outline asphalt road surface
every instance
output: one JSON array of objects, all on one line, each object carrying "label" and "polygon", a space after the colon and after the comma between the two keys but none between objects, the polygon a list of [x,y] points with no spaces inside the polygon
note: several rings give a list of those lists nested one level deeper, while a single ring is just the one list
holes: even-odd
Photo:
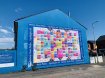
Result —
[{"label": "asphalt road surface", "polygon": [[53,68],[41,69],[34,71],[19,72],[12,73],[6,74],[0,74],[0,78],[105,78],[105,57],[103,57],[104,61],[103,63],[97,64],[93,64],[79,65],[70,66],[60,67]]},{"label": "asphalt road surface", "polygon": [[1,73],[0,78],[105,78],[105,64],[92,64],[88,65],[83,65],[69,66],[61,67],[51,68],[45,69],[41,69],[34,71],[21,72],[17,72],[8,74],[2,74]]}]

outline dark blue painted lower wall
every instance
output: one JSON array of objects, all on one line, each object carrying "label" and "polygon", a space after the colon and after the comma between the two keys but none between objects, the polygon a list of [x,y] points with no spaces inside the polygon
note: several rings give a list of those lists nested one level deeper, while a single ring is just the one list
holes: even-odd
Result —
[{"label": "dark blue painted lower wall", "polygon": [[17,58],[16,53],[17,55],[16,50],[0,50],[0,73],[8,73],[12,72],[21,71],[20,67],[18,66],[16,56]]}]

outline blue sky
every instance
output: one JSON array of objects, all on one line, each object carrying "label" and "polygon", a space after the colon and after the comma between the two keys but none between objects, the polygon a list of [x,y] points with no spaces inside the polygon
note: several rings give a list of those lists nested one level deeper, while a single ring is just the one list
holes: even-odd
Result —
[{"label": "blue sky", "polygon": [[88,31],[87,29],[87,38],[88,40],[92,40],[93,38],[92,31],[93,31],[91,26],[94,21],[100,21],[94,24],[95,30],[95,34],[96,40],[100,35],[104,35],[105,33],[104,28],[105,30],[105,0],[0,0],[0,38],[3,37],[12,37],[14,36],[13,31],[13,21],[18,18],[26,16],[33,14],[37,14],[40,13],[54,9],[59,9],[65,13],[66,13],[67,15],[70,10],[70,14],[72,18],[79,22],[86,27],[87,27]]}]

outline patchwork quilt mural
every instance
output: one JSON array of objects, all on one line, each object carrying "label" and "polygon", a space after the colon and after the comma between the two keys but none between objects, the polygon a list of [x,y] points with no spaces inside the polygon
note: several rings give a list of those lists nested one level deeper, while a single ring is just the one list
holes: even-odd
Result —
[{"label": "patchwork quilt mural", "polygon": [[39,27],[33,27],[33,63],[39,63],[46,62],[55,61],[70,60],[74,60],[81,59],[80,45],[79,42],[79,35],[77,30],[72,30],[56,29],[51,29]]}]

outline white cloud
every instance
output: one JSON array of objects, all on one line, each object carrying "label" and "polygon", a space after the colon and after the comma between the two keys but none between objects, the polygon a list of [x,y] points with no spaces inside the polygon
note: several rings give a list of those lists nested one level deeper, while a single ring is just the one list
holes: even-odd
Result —
[{"label": "white cloud", "polygon": [[8,27],[6,28],[12,32],[14,32],[14,28],[12,27]]},{"label": "white cloud", "polygon": [[11,31],[13,31],[12,27],[8,28],[10,27],[6,28],[3,28],[1,25],[0,27],[0,38],[1,36],[0,41],[0,49],[12,49],[13,48],[15,43],[14,40],[13,36],[11,36],[13,32]]},{"label": "white cloud", "polygon": [[13,28],[11,27],[6,26],[4,27],[0,25],[0,38],[13,37],[14,33],[13,32]]},{"label": "white cloud", "polygon": [[5,34],[7,34],[11,33],[11,32],[5,29],[1,28],[0,31],[1,32]]},{"label": "white cloud", "polygon": [[12,32],[14,32],[14,29],[12,27]]},{"label": "white cloud", "polygon": [[0,38],[0,43],[5,43],[8,42],[6,43],[10,42],[14,42],[14,38]]},{"label": "white cloud", "polygon": [[15,43],[11,42],[9,43],[0,43],[0,49],[10,49],[14,48]]},{"label": "white cloud", "polygon": [[10,49],[14,48],[15,42],[14,43],[14,38],[0,38],[0,49]]},{"label": "white cloud", "polygon": [[14,11],[17,13],[21,12],[23,9],[21,8],[16,8]]}]

